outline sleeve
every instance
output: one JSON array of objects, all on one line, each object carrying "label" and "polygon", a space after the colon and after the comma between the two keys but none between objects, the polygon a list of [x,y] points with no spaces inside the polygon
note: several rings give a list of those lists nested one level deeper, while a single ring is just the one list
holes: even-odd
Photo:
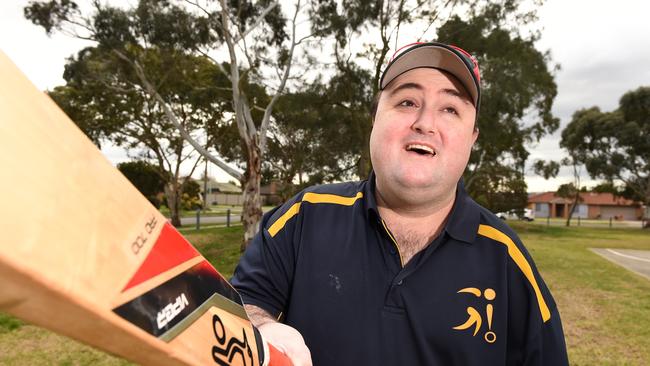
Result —
[{"label": "sleeve", "polygon": [[269,227],[276,221],[282,218],[290,209],[295,200],[293,200],[263,216],[260,230],[246,250],[235,270],[231,283],[241,295],[243,303],[258,306],[277,318],[284,311],[288,302],[292,286],[296,252],[294,247],[293,232],[295,225],[295,218],[273,237],[269,232]]},{"label": "sleeve", "polygon": [[[518,239],[518,246],[529,263],[539,291],[537,292],[529,279],[524,278],[521,271],[514,268],[513,278],[510,285],[509,344],[509,360],[508,365],[527,366],[569,366],[563,330],[560,315],[555,302],[550,292],[538,271],[530,255]],[[540,310],[540,303],[539,294],[548,308],[549,319],[544,320]]]}]

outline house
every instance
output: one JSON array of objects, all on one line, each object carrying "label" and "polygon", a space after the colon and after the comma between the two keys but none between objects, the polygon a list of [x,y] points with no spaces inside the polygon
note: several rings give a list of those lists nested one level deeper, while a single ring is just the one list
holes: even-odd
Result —
[{"label": "house", "polygon": [[[578,203],[573,214],[573,218],[594,219],[638,220],[642,219],[644,208],[642,203],[615,196],[611,193],[581,192],[580,195],[581,199]],[[528,207],[534,211],[536,218],[567,218],[573,200],[557,196],[554,192],[546,192],[542,193],[532,194],[528,196]]]},{"label": "house", "polygon": [[204,183],[207,187],[207,193],[206,202],[210,205],[243,205],[243,197],[241,188],[232,183],[227,183],[217,182],[210,178],[206,183],[201,180],[196,181],[200,184],[203,198]]}]

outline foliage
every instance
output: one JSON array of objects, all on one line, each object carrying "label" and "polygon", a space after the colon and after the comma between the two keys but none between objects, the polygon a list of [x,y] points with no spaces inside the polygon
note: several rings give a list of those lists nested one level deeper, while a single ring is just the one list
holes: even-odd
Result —
[{"label": "foliage", "polygon": [[[356,171],[357,176],[363,180],[367,177],[371,168],[369,148],[369,138],[372,127],[370,115],[372,101],[378,90],[378,84],[382,69],[387,62],[391,48],[396,48],[400,45],[398,41],[404,44],[414,42],[413,33],[424,35],[446,10],[453,14],[455,5],[474,4],[474,1],[399,0],[377,1],[358,0],[354,1],[326,0],[311,0],[311,21],[313,33],[320,36],[332,38],[330,52],[335,75],[330,85],[333,98],[330,103],[348,108],[349,112],[362,117],[352,121],[352,137],[357,142],[349,146],[350,152],[358,156]],[[410,29],[407,40],[400,39],[401,28]],[[336,120],[329,123],[343,123]]]},{"label": "foliage", "polygon": [[[364,117],[335,100],[341,96],[331,88],[315,83],[301,92],[289,93],[278,99],[274,115],[274,122],[270,127],[269,151],[265,171],[273,171],[272,177],[282,182],[282,198],[286,199],[304,187],[315,184],[349,179],[354,174],[358,155],[350,147],[359,146],[354,129]],[[294,180],[297,176],[297,185],[294,185]]]},{"label": "foliage", "polygon": [[201,192],[201,188],[198,182],[190,177],[185,177],[181,186],[181,208],[184,210],[194,210],[202,208]]},{"label": "foliage", "polygon": [[489,209],[494,212],[504,212],[512,209],[521,210],[527,205],[527,189],[522,172],[500,164],[496,163],[483,166],[483,173],[476,177],[470,191],[476,202]]},{"label": "foliage", "polygon": [[[536,34],[526,39],[503,28],[500,24],[506,15],[504,8],[498,11],[488,7],[484,13],[465,22],[456,16],[442,26],[439,32],[439,40],[461,44],[478,58],[482,76],[482,98],[478,123],[480,135],[474,147],[464,176],[470,195],[477,198],[485,188],[484,180],[520,181],[517,185],[524,185],[522,172],[529,154],[525,144],[535,141],[557,129],[559,122],[551,113],[552,103],[557,91],[553,76],[547,65],[550,60],[548,53],[542,53],[535,48]],[[519,195],[510,208],[516,208],[526,199],[525,188],[516,191]],[[482,202],[487,207],[495,211],[500,204],[499,201]],[[557,168],[550,164],[547,168],[551,172]],[[524,123],[525,117],[533,122]]]},{"label": "foliage", "polygon": [[536,160],[533,165],[533,169],[536,174],[540,175],[546,179],[557,176],[559,172],[560,164],[555,161],[550,161]]},{"label": "foliage", "polygon": [[568,183],[564,184],[561,184],[558,188],[556,192],[556,195],[560,197],[572,199],[579,193],[579,191],[573,183]]},{"label": "foliage", "polygon": [[[111,52],[107,52],[100,47],[85,48],[75,57],[69,59],[64,75],[67,85],[58,87],[49,93],[89,136],[96,141],[107,140],[131,150],[139,150],[142,158],[155,163],[164,187],[168,207],[172,207],[172,221],[178,226],[177,211],[180,180],[178,165],[191,158],[185,142],[175,127],[166,119],[159,103],[148,94],[131,68]],[[191,132],[198,132],[208,124],[219,124],[228,105],[217,85],[224,83],[224,76],[210,61],[202,57],[189,56],[172,50],[142,49],[137,51],[148,78],[157,84],[157,90],[168,102],[170,107],[177,112],[185,129]],[[147,195],[153,203],[152,195]]]},{"label": "foliage", "polygon": [[641,87],[633,91],[627,92],[620,100],[618,109],[611,112],[601,112],[598,107],[593,107],[576,111],[573,115],[571,121],[562,132],[561,146],[571,151],[577,160],[583,163],[591,177],[603,179],[609,182],[616,180],[623,182],[627,197],[650,204],[650,87]]},{"label": "foliage", "polygon": [[[357,118],[350,126],[352,144],[348,147],[351,154],[358,156],[357,171],[359,178],[365,178],[370,168],[367,146],[371,127],[370,109],[381,72],[389,59],[391,49],[416,41],[434,40],[460,45],[478,58],[482,75],[482,100],[478,122],[480,135],[471,156],[464,178],[467,190],[473,197],[492,210],[523,208],[526,203],[526,189],[522,174],[528,156],[527,145],[556,130],[560,122],[550,112],[557,91],[549,52],[540,52],[535,45],[540,33],[524,31],[535,18],[533,8],[522,6],[523,2],[510,0],[493,2],[463,1],[444,2],[434,1],[390,1],[380,2],[358,1],[344,3],[334,0],[313,2],[313,30],[334,37],[332,56],[336,74],[329,86],[336,98],[331,100],[323,99],[323,103],[346,106],[350,112],[354,111]],[[331,124],[345,123],[330,119]],[[558,168],[550,165],[550,173]]]},{"label": "foliage", "polygon": [[164,192],[165,183],[168,179],[163,172],[160,171],[158,167],[145,161],[139,160],[137,161],[133,161],[121,163],[117,165],[118,170],[153,204],[156,208],[160,207],[161,202],[158,196]]},{"label": "foliage", "polygon": [[[180,225],[178,214],[180,182],[178,166],[190,157],[183,138],[172,122],[178,122],[179,129],[189,134],[221,122],[229,104],[222,86],[228,81],[220,67],[205,56],[196,56],[191,53],[194,48],[214,41],[219,36],[211,32],[211,19],[196,17],[168,1],[158,0],[141,0],[136,5],[126,9],[94,2],[90,12],[82,14],[75,2],[68,0],[54,0],[47,2],[30,2],[24,11],[26,18],[43,27],[48,34],[57,31],[79,38],[95,41],[97,46],[87,48],[69,59],[64,75],[67,84],[56,88],[49,94],[98,146],[103,139],[141,153],[139,157],[156,162],[159,170],[165,173],[165,195],[172,212],[172,223]],[[177,118],[170,119],[170,114]]]}]

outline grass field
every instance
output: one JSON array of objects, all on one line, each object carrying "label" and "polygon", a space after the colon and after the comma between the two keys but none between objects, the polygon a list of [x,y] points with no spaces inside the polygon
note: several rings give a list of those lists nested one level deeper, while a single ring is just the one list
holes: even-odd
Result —
[{"label": "grass field", "polygon": [[[642,249],[650,250],[650,230],[546,226],[539,223],[509,222],[519,234],[531,253],[554,296],[560,310],[572,365],[650,365],[650,281],[638,275],[629,272],[609,262],[587,249],[591,247]],[[125,365],[129,363],[34,326],[26,324],[9,316],[0,314],[0,365]],[[239,249],[242,227],[199,230],[182,230],[186,236],[225,276],[230,276],[239,258]]]}]

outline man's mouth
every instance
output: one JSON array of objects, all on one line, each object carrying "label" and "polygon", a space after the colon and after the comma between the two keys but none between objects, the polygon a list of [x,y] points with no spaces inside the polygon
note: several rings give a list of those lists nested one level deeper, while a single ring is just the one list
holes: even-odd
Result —
[{"label": "man's mouth", "polygon": [[406,150],[414,152],[420,155],[427,156],[435,156],[436,152],[430,147],[425,145],[415,144],[409,144],[406,146]]}]

